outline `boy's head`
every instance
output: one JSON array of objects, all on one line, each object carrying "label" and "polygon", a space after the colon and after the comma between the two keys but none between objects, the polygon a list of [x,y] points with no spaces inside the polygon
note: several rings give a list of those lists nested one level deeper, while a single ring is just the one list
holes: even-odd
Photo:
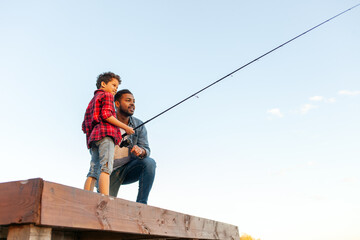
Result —
[{"label": "boy's head", "polygon": [[115,94],[118,86],[121,82],[120,76],[115,74],[111,72],[107,72],[103,73],[98,76],[96,84],[97,88],[98,89],[102,89],[107,92],[113,93],[114,96]]},{"label": "boy's head", "polygon": [[121,84],[121,81],[120,76],[115,74],[111,72],[107,72],[103,73],[98,76],[96,84],[98,90],[99,89],[101,88],[101,82],[104,82],[106,84],[112,80],[114,78],[118,80],[119,84]]}]

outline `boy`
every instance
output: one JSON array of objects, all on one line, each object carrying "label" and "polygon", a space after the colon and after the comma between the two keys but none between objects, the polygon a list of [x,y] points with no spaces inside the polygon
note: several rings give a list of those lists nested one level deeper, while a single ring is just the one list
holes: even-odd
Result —
[{"label": "boy", "polygon": [[[119,76],[111,72],[106,72],[98,76],[96,85],[98,90],[94,91],[94,96],[87,107],[82,127],[83,132],[86,134],[87,146],[90,149],[91,157],[90,167],[84,187],[85,190],[92,191],[99,176],[99,192],[105,195],[109,195],[109,176],[113,170],[114,152],[115,144],[119,144],[121,140],[120,128],[124,129],[129,136],[134,133],[134,129],[117,120],[116,118],[114,106],[114,96],[121,81]],[[99,167],[102,171],[98,177]]]}]

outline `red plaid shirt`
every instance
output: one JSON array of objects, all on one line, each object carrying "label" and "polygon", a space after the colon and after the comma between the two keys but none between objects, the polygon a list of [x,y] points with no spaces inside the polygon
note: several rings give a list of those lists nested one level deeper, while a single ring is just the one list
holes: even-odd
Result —
[{"label": "red plaid shirt", "polygon": [[92,142],[100,140],[105,137],[109,136],[113,138],[116,145],[121,141],[121,134],[119,128],[109,123],[104,120],[112,116],[116,117],[115,113],[114,104],[114,98],[112,94],[101,90],[97,90],[94,92],[94,96],[90,102],[86,110],[84,120],[82,124],[82,131],[86,134],[87,142],[87,147],[91,149],[91,144]]}]

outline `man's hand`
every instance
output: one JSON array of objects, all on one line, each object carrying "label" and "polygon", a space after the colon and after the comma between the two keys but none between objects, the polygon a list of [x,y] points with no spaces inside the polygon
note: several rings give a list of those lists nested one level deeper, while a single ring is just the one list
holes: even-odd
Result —
[{"label": "man's hand", "polygon": [[131,150],[131,153],[137,157],[143,157],[146,153],[146,151],[142,148],[136,145],[135,144]]}]

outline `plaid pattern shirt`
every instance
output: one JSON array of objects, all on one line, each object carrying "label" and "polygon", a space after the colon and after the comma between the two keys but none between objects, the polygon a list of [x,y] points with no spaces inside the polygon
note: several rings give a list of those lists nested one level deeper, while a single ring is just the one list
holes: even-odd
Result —
[{"label": "plaid pattern shirt", "polygon": [[116,117],[114,106],[114,98],[112,94],[101,90],[97,90],[94,92],[94,96],[90,102],[86,110],[84,120],[82,124],[82,129],[86,136],[87,142],[87,146],[90,150],[92,142],[100,140],[105,137],[108,136],[113,138],[116,146],[121,140],[121,134],[119,128],[109,123],[104,120],[112,116]]}]

